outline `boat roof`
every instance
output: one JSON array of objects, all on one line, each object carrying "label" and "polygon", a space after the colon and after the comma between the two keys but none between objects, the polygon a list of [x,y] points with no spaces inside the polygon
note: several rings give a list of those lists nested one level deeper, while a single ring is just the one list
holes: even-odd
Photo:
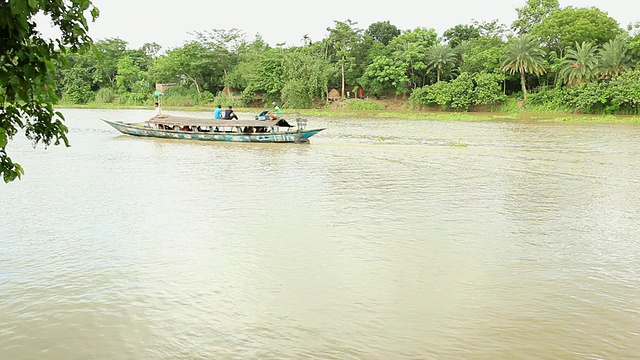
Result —
[{"label": "boat roof", "polygon": [[152,124],[159,124],[175,126],[203,126],[226,127],[233,127],[237,126],[244,127],[261,127],[284,126],[292,126],[285,122],[279,125],[278,123],[284,120],[283,119],[273,120],[225,120],[215,119],[195,118],[167,115],[161,114],[163,115],[157,115],[145,122]]}]

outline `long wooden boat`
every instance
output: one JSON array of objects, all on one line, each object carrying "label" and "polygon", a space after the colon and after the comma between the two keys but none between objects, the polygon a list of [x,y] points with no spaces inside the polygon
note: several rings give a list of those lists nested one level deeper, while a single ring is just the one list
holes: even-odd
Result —
[{"label": "long wooden boat", "polygon": [[119,121],[110,121],[101,119],[122,133],[135,136],[174,139],[212,141],[244,142],[283,143],[309,143],[309,138],[324,130],[324,128],[306,130],[306,120],[298,118],[294,126],[284,119],[274,120],[219,120],[192,118],[167,115],[157,115],[145,122],[133,123],[126,123]]}]

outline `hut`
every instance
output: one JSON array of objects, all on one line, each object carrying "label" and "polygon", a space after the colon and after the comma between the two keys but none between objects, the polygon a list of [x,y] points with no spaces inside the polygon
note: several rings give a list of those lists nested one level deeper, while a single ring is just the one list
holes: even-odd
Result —
[{"label": "hut", "polygon": [[328,101],[337,101],[341,99],[341,96],[338,90],[334,88],[328,93],[327,98]]}]

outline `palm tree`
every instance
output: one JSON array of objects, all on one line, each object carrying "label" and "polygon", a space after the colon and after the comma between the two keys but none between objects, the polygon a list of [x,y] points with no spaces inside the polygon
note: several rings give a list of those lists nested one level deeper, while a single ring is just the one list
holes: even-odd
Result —
[{"label": "palm tree", "polygon": [[540,48],[540,44],[530,34],[525,34],[513,39],[507,46],[505,50],[505,57],[502,66],[502,71],[512,74],[519,73],[524,99],[526,101],[527,95],[525,74],[532,73],[538,76],[546,73],[545,65],[545,51]]},{"label": "palm tree", "polygon": [[619,76],[623,72],[630,68],[630,56],[629,56],[624,42],[618,38],[614,40],[611,40],[607,43],[603,45],[602,49],[599,51],[598,56],[600,71],[603,76],[609,79]]},{"label": "palm tree", "polygon": [[435,68],[437,73],[437,82],[440,82],[441,75],[442,69],[454,64],[456,59],[456,54],[454,50],[450,46],[441,44],[437,44],[432,46],[427,50],[426,55],[426,63],[428,68]]},{"label": "palm tree", "polygon": [[583,42],[579,45],[576,41],[575,49],[568,49],[563,61],[563,66],[559,73],[559,77],[568,84],[576,84],[588,82],[598,77],[598,66],[597,47],[588,42]]}]

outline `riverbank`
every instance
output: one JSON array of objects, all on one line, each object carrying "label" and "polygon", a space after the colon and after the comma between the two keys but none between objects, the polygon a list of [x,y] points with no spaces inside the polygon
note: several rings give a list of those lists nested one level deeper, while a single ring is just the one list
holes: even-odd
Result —
[{"label": "riverbank", "polygon": [[[601,123],[640,123],[640,115],[605,115],[552,112],[531,112],[524,109],[517,109],[513,111],[477,112],[464,112],[421,110],[414,110],[403,107],[384,106],[383,110],[355,110],[344,108],[314,109],[283,109],[283,117],[288,118],[303,116],[308,116],[334,118],[355,118],[423,120],[468,121],[523,121]],[[87,104],[83,105],[67,104],[60,104],[60,108],[89,109],[145,109],[152,110],[152,107],[144,106],[127,106],[111,104]],[[186,107],[172,106],[164,106],[162,111],[213,111],[213,106],[190,106]],[[240,113],[258,113],[264,108],[248,108],[236,107],[236,111]]]}]

